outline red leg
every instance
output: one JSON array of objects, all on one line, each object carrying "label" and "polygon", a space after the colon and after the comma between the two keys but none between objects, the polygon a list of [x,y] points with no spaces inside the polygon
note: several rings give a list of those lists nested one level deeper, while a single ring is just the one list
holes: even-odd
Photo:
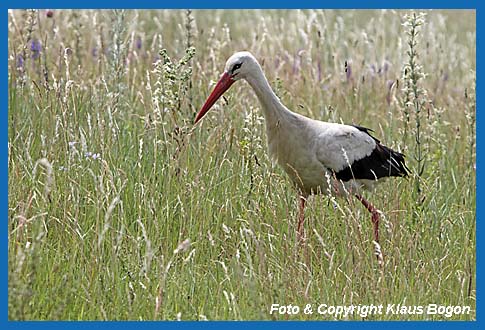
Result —
[{"label": "red leg", "polygon": [[301,240],[303,237],[303,232],[304,214],[304,209],[306,201],[306,198],[299,196],[300,199],[299,212],[298,230],[297,234],[298,240]]},{"label": "red leg", "polygon": [[372,215],[372,221],[374,228],[374,238],[376,242],[379,242],[379,222],[380,218],[379,211],[369,202],[361,196],[357,194],[356,193],[356,198],[361,202]]}]

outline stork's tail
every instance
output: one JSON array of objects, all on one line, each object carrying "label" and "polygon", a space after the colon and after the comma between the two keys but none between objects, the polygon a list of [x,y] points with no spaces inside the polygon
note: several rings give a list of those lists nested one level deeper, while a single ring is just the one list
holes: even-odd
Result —
[{"label": "stork's tail", "polygon": [[387,175],[385,176],[405,177],[409,175],[409,170],[405,163],[405,155],[402,153],[393,150],[379,143],[377,146],[377,149],[380,149],[388,164],[387,165],[383,164],[380,166],[387,167]]}]

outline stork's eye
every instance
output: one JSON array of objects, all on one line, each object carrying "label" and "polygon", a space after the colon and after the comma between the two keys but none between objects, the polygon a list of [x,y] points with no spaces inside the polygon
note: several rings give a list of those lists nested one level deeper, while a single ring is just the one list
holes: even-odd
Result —
[{"label": "stork's eye", "polygon": [[232,69],[232,73],[233,73],[237,70],[241,68],[242,63],[238,63],[234,65]]}]

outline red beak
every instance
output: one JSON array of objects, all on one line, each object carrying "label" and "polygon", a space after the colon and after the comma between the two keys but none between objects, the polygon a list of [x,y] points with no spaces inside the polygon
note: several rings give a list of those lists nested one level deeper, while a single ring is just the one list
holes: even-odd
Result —
[{"label": "red beak", "polygon": [[235,81],[226,71],[221,77],[212,92],[209,96],[201,109],[198,113],[195,120],[194,125],[206,114],[215,103],[229,88]]}]

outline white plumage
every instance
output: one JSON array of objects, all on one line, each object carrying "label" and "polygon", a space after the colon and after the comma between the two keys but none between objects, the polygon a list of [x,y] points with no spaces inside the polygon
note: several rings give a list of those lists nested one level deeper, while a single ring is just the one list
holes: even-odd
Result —
[{"label": "white plumage", "polygon": [[224,73],[195,119],[196,124],[207,112],[222,94],[237,80],[244,79],[250,84],[260,101],[265,119],[269,153],[272,159],[282,167],[299,190],[300,198],[300,213],[298,225],[299,238],[303,233],[303,211],[306,199],[311,194],[330,192],[337,195],[354,194],[372,214],[374,226],[374,239],[378,242],[378,231],[379,211],[359,195],[361,188],[371,188],[379,179],[391,176],[407,176],[407,169],[404,162],[404,155],[387,148],[369,134],[370,130],[362,127],[317,121],[293,112],[284,106],[271,88],[259,64],[250,52],[238,52],[231,56],[226,64]]}]

